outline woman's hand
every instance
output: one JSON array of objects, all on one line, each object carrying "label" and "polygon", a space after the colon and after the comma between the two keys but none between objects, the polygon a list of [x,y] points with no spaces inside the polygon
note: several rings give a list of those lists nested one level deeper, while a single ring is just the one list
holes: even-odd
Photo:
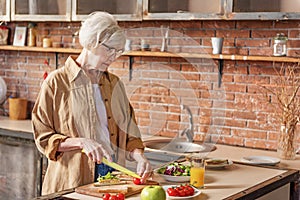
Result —
[{"label": "woman's hand", "polygon": [[102,162],[102,158],[105,157],[110,161],[112,161],[111,155],[108,152],[103,145],[99,143],[94,140],[86,138],[80,138],[81,147],[83,151],[89,158],[93,160],[93,162],[97,162],[99,164]]},{"label": "woman's hand", "polygon": [[149,161],[147,159],[142,152],[141,149],[136,149],[131,153],[131,157],[135,160],[137,161],[137,173],[142,177],[141,179],[141,183],[145,183],[148,178],[152,176],[152,168]]},{"label": "woman's hand", "polygon": [[111,155],[109,154],[107,149],[101,144],[92,139],[84,138],[67,138],[67,139],[59,144],[58,151],[63,152],[65,152],[75,150],[81,150],[91,159],[95,162],[100,163],[102,162],[102,158],[105,157],[110,161],[112,161]]}]

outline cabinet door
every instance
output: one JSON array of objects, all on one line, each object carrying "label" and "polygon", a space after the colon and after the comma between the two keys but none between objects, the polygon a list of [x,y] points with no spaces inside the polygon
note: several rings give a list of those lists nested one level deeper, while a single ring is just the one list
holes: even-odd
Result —
[{"label": "cabinet door", "polygon": [[12,1],[11,8],[11,19],[15,21],[70,21],[71,19],[70,15],[71,11],[71,0],[10,0]]},{"label": "cabinet door", "polygon": [[300,17],[300,0],[233,0],[232,18],[237,19],[264,19],[262,20],[270,19],[274,19],[278,20],[283,19],[299,19]]},{"label": "cabinet door", "polygon": [[224,12],[224,6],[226,0],[209,0],[211,1],[203,0],[145,0],[143,4],[143,19],[151,19],[168,20],[172,20],[176,19],[180,20],[201,19],[217,19],[221,18]]},{"label": "cabinet door", "polygon": [[8,0],[0,0],[0,21],[9,21],[10,19],[10,1]]},{"label": "cabinet door", "polygon": [[75,21],[80,21],[84,20],[87,16],[89,14],[95,11],[105,11],[115,16],[118,21],[125,21],[130,20],[128,21],[142,20],[141,15],[142,17],[142,0],[72,0],[72,20]]},{"label": "cabinet door", "polygon": [[18,200],[31,199],[40,195],[41,184],[40,183],[41,176],[40,165],[40,156],[36,148],[35,144],[33,140],[2,136],[0,135],[0,161],[1,165],[0,169],[0,199],[8,199]]}]

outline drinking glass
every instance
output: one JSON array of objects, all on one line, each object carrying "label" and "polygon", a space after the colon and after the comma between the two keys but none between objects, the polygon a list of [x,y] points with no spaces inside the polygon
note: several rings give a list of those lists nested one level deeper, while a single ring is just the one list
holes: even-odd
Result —
[{"label": "drinking glass", "polygon": [[196,157],[192,157],[191,159],[192,165],[190,171],[190,184],[197,188],[203,188],[204,186],[205,167],[205,162],[203,158]]}]

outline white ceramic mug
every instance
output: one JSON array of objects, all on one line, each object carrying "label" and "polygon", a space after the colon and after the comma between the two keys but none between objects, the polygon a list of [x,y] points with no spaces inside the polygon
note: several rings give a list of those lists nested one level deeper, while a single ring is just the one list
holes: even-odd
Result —
[{"label": "white ceramic mug", "polygon": [[213,51],[212,50],[212,54],[221,54],[222,52],[223,42],[224,38],[220,37],[212,37],[211,39]]}]

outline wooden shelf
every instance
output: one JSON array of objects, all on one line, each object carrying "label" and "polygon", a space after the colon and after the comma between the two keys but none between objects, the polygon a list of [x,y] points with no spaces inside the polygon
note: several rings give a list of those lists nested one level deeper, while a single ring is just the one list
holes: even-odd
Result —
[{"label": "wooden shelf", "polygon": [[61,53],[72,53],[77,54],[81,52],[81,49],[67,48],[55,48],[51,47],[49,48],[37,47],[19,46],[5,45],[1,45],[0,48],[0,50],[18,51],[27,51],[40,52],[44,52]]},{"label": "wooden shelf", "polygon": [[161,52],[141,51],[128,51],[130,52],[126,52],[122,55],[127,56],[131,56],[135,57],[135,56],[156,57],[169,57],[180,58],[178,57],[187,58],[202,58],[223,60],[227,60],[248,61],[260,61],[281,62],[292,62],[296,63],[300,62],[300,58],[289,57],[283,56],[285,57],[267,56],[250,56],[236,55],[232,55],[216,54],[218,55],[211,54],[207,54],[187,53],[179,53]]},{"label": "wooden shelf", "polygon": [[[129,51],[123,53],[123,56],[136,57],[156,57],[187,58],[203,58],[212,59],[225,60],[248,61],[258,61],[281,62],[287,62],[300,63],[300,58],[290,57],[262,56],[252,56],[234,55],[216,54],[218,55],[210,54],[185,53],[156,52],[146,51]],[[33,47],[23,46],[1,45],[0,50],[23,51],[43,52],[64,53],[71,53],[78,54],[80,53],[82,49],[66,48],[53,48]]]}]

